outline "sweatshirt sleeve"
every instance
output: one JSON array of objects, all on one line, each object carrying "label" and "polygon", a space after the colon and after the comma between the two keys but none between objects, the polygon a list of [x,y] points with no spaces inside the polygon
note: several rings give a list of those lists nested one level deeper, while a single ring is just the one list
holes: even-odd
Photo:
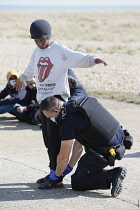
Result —
[{"label": "sweatshirt sleeve", "polygon": [[95,65],[95,59],[99,58],[98,57],[94,55],[90,54],[86,54],[81,52],[72,50],[68,48],[63,45],[60,46],[63,48],[62,58],[64,62],[65,60],[66,67],[69,68],[86,68],[91,67]]},{"label": "sweatshirt sleeve", "polygon": [[33,65],[34,67],[34,52],[31,57],[30,61],[27,67],[24,72],[20,75],[19,80],[21,80],[23,82],[32,80],[32,79],[34,76]]}]

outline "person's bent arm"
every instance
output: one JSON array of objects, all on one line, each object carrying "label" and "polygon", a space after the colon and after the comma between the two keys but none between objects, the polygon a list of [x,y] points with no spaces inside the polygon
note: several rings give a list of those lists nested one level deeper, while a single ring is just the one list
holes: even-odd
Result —
[{"label": "person's bent arm", "polygon": [[25,70],[20,76],[16,81],[15,79],[16,83],[14,86],[15,87],[17,91],[21,90],[24,82],[27,81],[33,80],[32,79],[34,76],[33,65],[34,67],[34,57],[33,59],[34,55],[34,52],[31,57],[30,61],[26,69]]},{"label": "person's bent arm", "polygon": [[76,140],[75,141],[73,147],[72,154],[68,165],[72,168],[73,168],[79,159],[83,150],[83,145]]},{"label": "person's bent arm", "polygon": [[61,146],[60,151],[57,157],[57,163],[56,174],[54,174],[58,177],[60,177],[66,168],[68,164],[69,160],[69,156],[72,148],[73,142],[73,140],[66,140],[61,142]]}]

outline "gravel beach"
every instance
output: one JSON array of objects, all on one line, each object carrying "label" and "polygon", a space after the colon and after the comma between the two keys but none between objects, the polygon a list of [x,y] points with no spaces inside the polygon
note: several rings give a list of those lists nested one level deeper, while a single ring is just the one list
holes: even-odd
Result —
[{"label": "gravel beach", "polygon": [[94,54],[106,61],[108,65],[106,68],[102,65],[97,65],[92,68],[84,69],[74,69],[74,71],[83,85],[88,89],[126,92],[126,94],[130,92],[136,95],[140,92],[140,61],[139,57],[140,51],[140,42],[139,38],[140,30],[140,24],[139,20],[140,16],[140,11],[135,11],[115,12],[111,11],[81,12],[72,12],[68,13],[60,12],[18,12],[8,12],[0,11],[1,23],[0,25],[1,29],[1,33],[0,62],[1,66],[0,71],[0,82],[6,80],[6,74],[10,69],[14,69],[21,73],[23,72],[28,64],[33,51],[36,45],[33,40],[30,39],[29,28],[32,21],[38,18],[43,18],[48,20],[52,25],[52,39],[65,45],[72,49]]}]

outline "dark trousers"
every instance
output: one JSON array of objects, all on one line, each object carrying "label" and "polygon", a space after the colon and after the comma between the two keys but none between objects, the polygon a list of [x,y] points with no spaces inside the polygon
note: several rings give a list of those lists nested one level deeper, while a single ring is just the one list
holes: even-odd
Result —
[{"label": "dark trousers", "polygon": [[[77,168],[75,172],[71,177],[71,179],[72,189],[80,191],[88,190],[101,189],[110,189],[111,182],[110,178],[113,170],[104,170],[105,167],[109,165],[97,157],[93,153],[88,150],[90,149],[86,149],[86,153],[82,156],[78,163],[78,164]],[[118,145],[118,144],[122,143],[123,137],[124,137],[124,133],[121,127],[117,130],[117,131],[113,138],[110,140],[110,144]],[[106,153],[102,155],[108,160],[108,154]],[[125,150],[123,150],[121,156],[123,157]]]},{"label": "dark trousers", "polygon": [[48,117],[47,119],[41,111],[41,122],[42,132],[44,143],[47,149],[48,154],[50,162],[50,169],[56,170],[57,158],[57,157],[59,153],[61,144],[61,140],[59,134],[59,129],[56,123],[52,122]]},{"label": "dark trousers", "polygon": [[30,124],[36,124],[35,121],[34,116],[36,112],[38,109],[39,108],[34,108],[34,110],[28,111],[21,113],[20,114],[17,110],[17,106],[16,108],[12,109],[9,113],[15,116],[16,116],[17,119],[21,121],[26,122]]},{"label": "dark trousers", "polygon": [[81,191],[99,189],[110,189],[110,183],[109,176],[112,170],[103,170],[108,164],[104,162],[97,158],[94,154],[89,151],[87,151],[81,158],[78,163],[78,164],[77,168],[75,172],[71,177],[71,182],[73,191],[74,190]]}]

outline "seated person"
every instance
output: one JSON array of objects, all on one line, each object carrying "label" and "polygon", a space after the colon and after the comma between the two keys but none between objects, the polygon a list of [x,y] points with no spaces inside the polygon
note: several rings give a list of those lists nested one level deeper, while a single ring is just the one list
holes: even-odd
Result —
[{"label": "seated person", "polygon": [[[25,96],[26,92],[25,85],[23,85],[23,87],[20,91],[16,91],[15,87],[14,89],[13,87],[14,85],[14,81],[19,78],[18,72],[14,70],[10,70],[7,74],[7,81],[8,81],[5,88],[0,92],[0,114],[5,114],[3,113],[9,112],[14,108],[20,106],[19,104],[21,103]],[[6,98],[7,96],[11,96],[7,98]]]},{"label": "seated person", "polygon": [[33,124],[35,125],[40,124],[40,116],[39,103],[37,102],[36,95],[37,92],[35,79],[34,77],[31,81],[27,81],[26,94],[26,95],[20,106],[17,107],[11,111],[11,113],[15,114],[20,121],[23,121],[28,123]]}]

